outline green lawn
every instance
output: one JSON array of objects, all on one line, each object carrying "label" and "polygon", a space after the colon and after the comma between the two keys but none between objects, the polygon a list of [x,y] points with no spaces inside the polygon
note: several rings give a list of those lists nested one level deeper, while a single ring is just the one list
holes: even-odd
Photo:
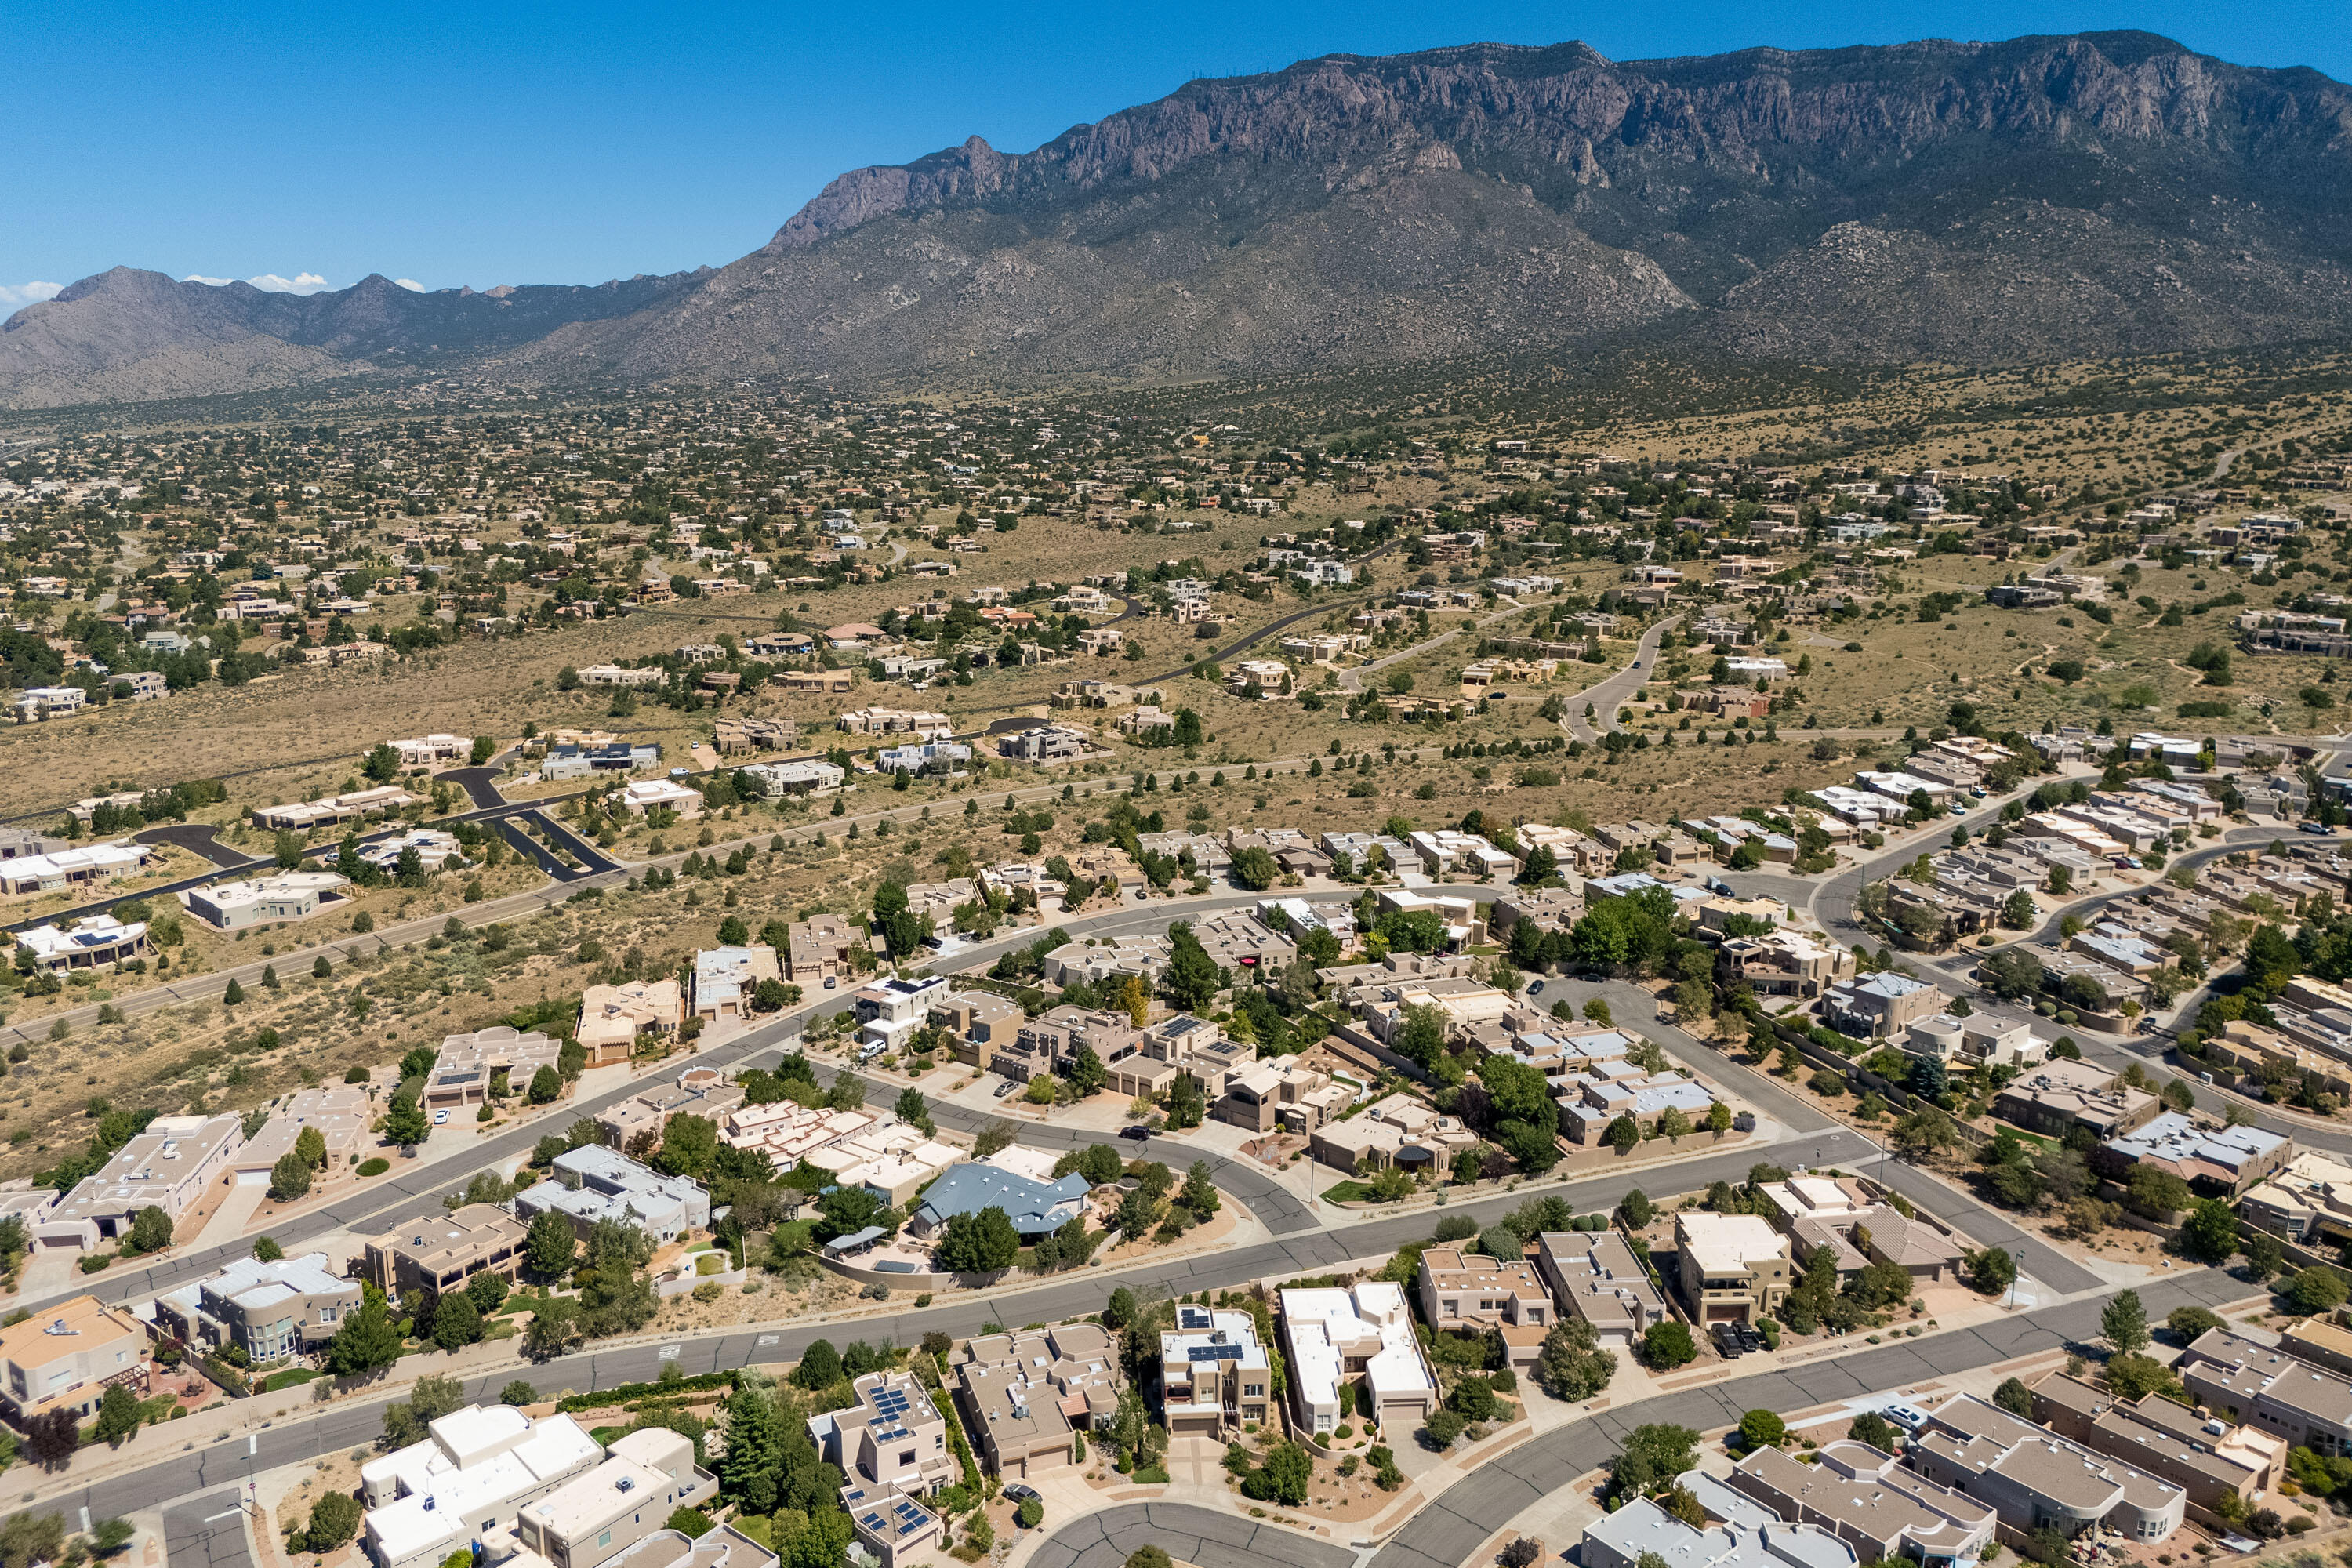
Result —
[{"label": "green lawn", "polygon": [[266,1393],[306,1384],[326,1374],[313,1369],[304,1368],[291,1368],[271,1374],[263,1384],[259,1391]]},{"label": "green lawn", "polygon": [[1339,1203],[1369,1202],[1373,1201],[1374,1195],[1369,1184],[1350,1180],[1339,1183],[1325,1191],[1322,1195],[1325,1201]]}]

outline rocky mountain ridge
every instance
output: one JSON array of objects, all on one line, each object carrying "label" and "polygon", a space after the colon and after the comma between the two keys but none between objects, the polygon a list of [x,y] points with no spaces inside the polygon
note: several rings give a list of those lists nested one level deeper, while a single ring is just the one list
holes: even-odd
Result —
[{"label": "rocky mountain ridge", "polygon": [[1202,81],[1012,155],[976,138],[907,164],[843,174],[756,251],[722,268],[591,289],[411,297],[434,306],[330,295],[194,304],[108,273],[0,326],[0,401],[61,400],[77,384],[122,396],[138,381],[373,374],[432,353],[538,382],[770,375],[878,385],[1168,381],[1500,353],[1610,353],[1664,338],[1741,354],[1836,362],[1999,362],[2341,337],[2352,323],[2352,90],[2312,70],[2240,68],[2142,33],[1612,62],[1578,43],[1535,48],[1481,44],[1378,58],[1332,56],[1258,76]]}]

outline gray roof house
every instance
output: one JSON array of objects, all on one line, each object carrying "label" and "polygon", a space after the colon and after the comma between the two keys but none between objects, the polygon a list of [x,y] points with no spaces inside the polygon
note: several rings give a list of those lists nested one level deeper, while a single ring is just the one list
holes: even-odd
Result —
[{"label": "gray roof house", "polygon": [[547,1210],[562,1213],[583,1239],[598,1220],[609,1218],[641,1228],[659,1243],[674,1240],[693,1229],[709,1226],[709,1193],[689,1178],[662,1174],[601,1144],[588,1144],[556,1158],[551,1168],[554,1180],[525,1189],[516,1199],[518,1215],[527,1219]]},{"label": "gray roof house", "polygon": [[995,1207],[1003,1210],[1021,1235],[1033,1237],[1056,1228],[1085,1211],[1089,1186],[1083,1175],[1073,1173],[1047,1184],[980,1162],[952,1165],[928,1188],[910,1217],[909,1228],[917,1237],[929,1237],[942,1229],[950,1217]]},{"label": "gray roof house", "polygon": [[324,1253],[314,1252],[269,1261],[248,1258],[234,1261],[214,1275],[159,1296],[155,1302],[157,1324],[189,1344],[236,1345],[257,1364],[317,1348],[338,1332],[343,1316],[360,1306],[361,1282],[334,1274]]}]

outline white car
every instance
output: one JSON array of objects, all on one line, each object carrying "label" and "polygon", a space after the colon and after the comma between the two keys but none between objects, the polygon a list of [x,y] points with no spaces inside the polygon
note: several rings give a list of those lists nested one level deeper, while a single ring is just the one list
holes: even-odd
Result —
[{"label": "white car", "polygon": [[435,1126],[446,1125],[448,1121],[449,1113],[446,1109],[436,1110],[431,1121]]}]

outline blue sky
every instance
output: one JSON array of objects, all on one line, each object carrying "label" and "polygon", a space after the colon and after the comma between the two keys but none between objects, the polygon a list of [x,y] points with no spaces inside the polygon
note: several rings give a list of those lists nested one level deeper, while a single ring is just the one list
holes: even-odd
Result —
[{"label": "blue sky", "polygon": [[121,263],[188,275],[347,285],[372,270],[429,287],[584,281],[727,262],[756,247],[832,175],[858,164],[904,162],[975,133],[1014,152],[1202,76],[1265,70],[1325,52],[1383,53],[1485,38],[1532,44],[1580,39],[1619,60],[1706,53],[1762,44],[1800,47],[2140,26],[2246,65],[2306,65],[2352,79],[2352,37],[2342,0],[1991,3],[1608,5],[1313,3],[1281,5],[499,5],[429,11],[337,5],[13,5],[0,14],[8,56],[0,176],[0,314],[43,289]]}]

